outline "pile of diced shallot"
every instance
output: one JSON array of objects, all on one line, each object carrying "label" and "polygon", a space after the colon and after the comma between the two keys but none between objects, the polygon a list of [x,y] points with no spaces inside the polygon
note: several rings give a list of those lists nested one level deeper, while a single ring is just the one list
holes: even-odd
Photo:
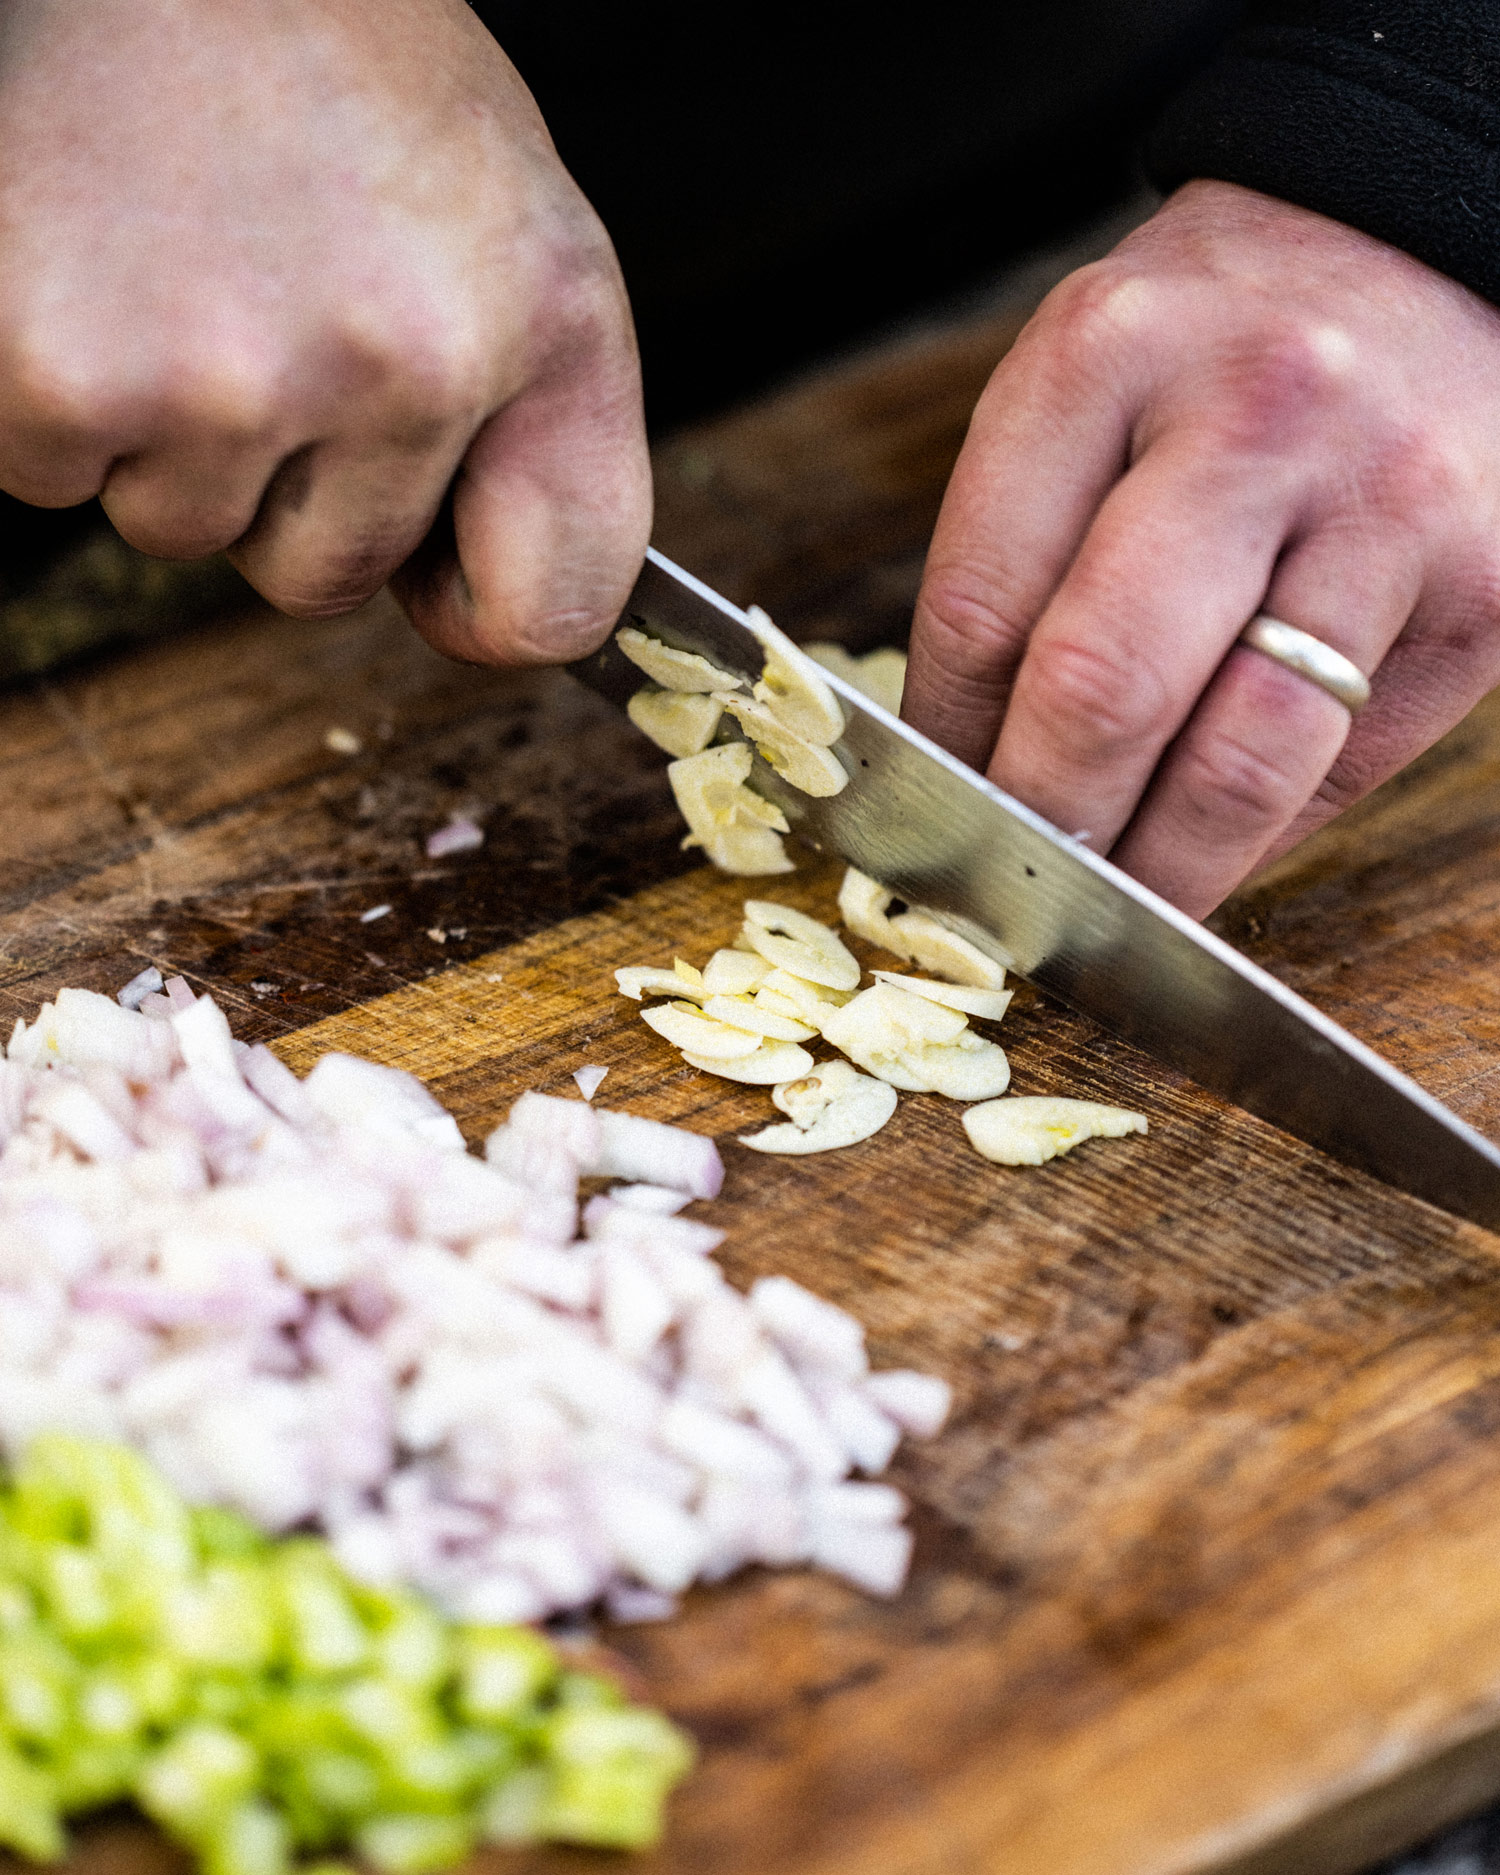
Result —
[{"label": "pile of diced shallot", "polygon": [[[901,1494],[877,1482],[903,1434],[934,1434],[948,1411],[948,1386],[916,1371],[869,1372],[859,1323],[784,1277],[768,1276],[740,1295],[710,1257],[724,1233],[678,1213],[718,1192],[723,1170],[712,1139],[576,1100],[524,1094],[476,1158],[452,1117],[407,1073],[332,1053],[300,1081],[267,1049],[237,1043],[216,1003],[149,972],[113,1000],[69,989],[16,1029],[0,1067],[0,1444],[12,1455],[42,1429],[68,1429],[138,1445],[191,1500],[236,1506],[267,1529],[320,1528],[354,1574],[415,1584],[466,1620],[522,1621],[601,1602],[621,1619],[666,1615],[687,1585],[751,1564],[817,1563],[878,1594],[900,1588],[911,1551]],[[580,1205],[579,1180],[618,1180]]]}]

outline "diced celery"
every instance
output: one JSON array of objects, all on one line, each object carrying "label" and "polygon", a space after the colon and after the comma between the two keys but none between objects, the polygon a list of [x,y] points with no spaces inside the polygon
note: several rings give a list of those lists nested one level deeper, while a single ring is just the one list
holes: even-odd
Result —
[{"label": "diced celery", "polygon": [[8,1746],[0,1745],[0,1842],[34,1861],[58,1860],[65,1852],[66,1846],[55,1782]]},{"label": "diced celery", "polygon": [[0,1723],[14,1737],[44,1744],[60,1738],[71,1722],[71,1702],[79,1677],[77,1664],[66,1648],[45,1630],[37,1629],[0,1641]]},{"label": "diced celery", "polygon": [[254,1524],[237,1512],[220,1506],[199,1506],[190,1513],[191,1529],[199,1555],[206,1560],[227,1559],[259,1559],[271,1554],[272,1543]]},{"label": "diced celery", "polygon": [[172,1585],[162,1604],[163,1643],[183,1661],[206,1669],[254,1671],[267,1666],[275,1652],[278,1628],[276,1599],[264,1568],[252,1560],[224,1559],[208,1563],[197,1577]]},{"label": "diced celery", "polygon": [[553,1696],[553,1704],[560,1709],[585,1711],[622,1709],[626,1703],[621,1689],[613,1682],[599,1675],[569,1671],[561,1675]]},{"label": "diced celery", "polygon": [[621,1710],[585,1709],[559,1712],[546,1731],[552,1750],[552,1782],[541,1823],[548,1837],[602,1847],[647,1848],[660,1838],[665,1795],[692,1764],[694,1752],[685,1735],[658,1713],[639,1707]]},{"label": "diced celery", "polygon": [[342,1819],[356,1818],[371,1812],[379,1800],[382,1780],[379,1772],[369,1759],[354,1752],[320,1752],[307,1755],[295,1767],[310,1796],[327,1811]]},{"label": "diced celery", "polygon": [[51,1769],[59,1803],[65,1812],[86,1810],[125,1798],[133,1792],[146,1752],[136,1740],[99,1740],[82,1738],[65,1742]]},{"label": "diced celery", "polygon": [[123,1675],[108,1669],[99,1669],[87,1675],[78,1691],[75,1704],[79,1724],[86,1734],[101,1741],[117,1741],[131,1738],[140,1731],[145,1722],[145,1714],[134,1689]]},{"label": "diced celery", "polygon": [[477,1842],[478,1829],[471,1817],[395,1813],[372,1818],[355,1832],[355,1843],[363,1857],[387,1875],[424,1875],[453,1866],[466,1858]]},{"label": "diced celery", "polygon": [[26,1583],[15,1577],[0,1578],[0,1634],[10,1635],[22,1632],[31,1627],[36,1618],[37,1611],[35,1599]]},{"label": "diced celery", "polygon": [[159,1572],[184,1573],[191,1566],[193,1554],[187,1510],[178,1497],[148,1462],[130,1448],[64,1434],[49,1434],[32,1441],[13,1477],[16,1526],[35,1535],[89,1542],[104,1556],[146,1564]]},{"label": "diced celery", "polygon": [[437,1736],[389,1753],[386,1763],[388,1807],[424,1811],[451,1811],[461,1799],[476,1794],[483,1781],[483,1768],[461,1738]]},{"label": "diced celery", "polygon": [[201,1855],[205,1875],[284,1875],[289,1863],[288,1834],[284,1820],[268,1803],[248,1800],[226,1813],[202,1840],[195,1844]]},{"label": "diced celery", "polygon": [[189,1685],[185,1664],[173,1656],[158,1651],[138,1653],[121,1661],[118,1672],[136,1700],[146,1723],[153,1725],[167,1724],[181,1716],[187,1702]]},{"label": "diced celery", "polygon": [[404,1686],[423,1691],[436,1687],[451,1671],[453,1651],[448,1627],[434,1609],[412,1598],[402,1598],[375,1636],[375,1663],[382,1676]]},{"label": "diced celery", "polygon": [[520,1846],[540,1840],[543,1832],[543,1821],[551,1792],[552,1778],[550,1771],[540,1765],[527,1765],[515,1771],[494,1788],[483,1804],[481,1815],[481,1829],[485,1840],[500,1846]]},{"label": "diced celery", "polygon": [[73,1641],[86,1641],[101,1637],[118,1624],[121,1608],[100,1558],[90,1550],[72,1543],[58,1543],[47,1551],[42,1566],[42,1584],[48,1611],[62,1634]]},{"label": "diced celery", "polygon": [[299,1549],[277,1571],[276,1585],[285,1622],[286,1642],[293,1669],[306,1674],[348,1673],[361,1667],[371,1654],[371,1642],[347,1588],[330,1566],[325,1553],[312,1564]]},{"label": "diced celery", "polygon": [[142,1807],[159,1822],[193,1842],[219,1823],[255,1791],[260,1768],[258,1754],[246,1739],[225,1727],[198,1722],[181,1730],[142,1766],[135,1790]]},{"label": "diced celery", "polygon": [[468,1626],[459,1631],[457,1708],[470,1721],[493,1724],[515,1718],[554,1684],[558,1674],[557,1656],[548,1642],[528,1629]]},{"label": "diced celery", "polygon": [[321,1751],[340,1751],[360,1746],[363,1735],[351,1722],[343,1707],[341,1687],[323,1684],[278,1688],[258,1704],[249,1721],[251,1732],[261,1750],[269,1757],[295,1758]]},{"label": "diced celery", "polygon": [[380,1749],[389,1759],[433,1738],[437,1732],[437,1716],[430,1704],[412,1691],[375,1678],[363,1677],[340,1688],[337,1705],[355,1731]]}]

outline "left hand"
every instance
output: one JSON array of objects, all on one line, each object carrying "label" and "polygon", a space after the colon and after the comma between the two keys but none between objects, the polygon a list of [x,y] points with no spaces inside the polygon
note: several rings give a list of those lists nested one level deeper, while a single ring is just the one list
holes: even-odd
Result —
[{"label": "left hand", "polygon": [[[914,626],[904,712],[913,724],[1190,913],[1205,915],[1257,864],[1282,851],[1418,755],[1500,680],[1500,310],[1406,255],[1334,221],[1225,183],[1190,183],[1106,259],[1069,277],[1046,301],[996,372],[978,406],[934,536]],[[1325,692],[1234,640],[1261,609],[1333,645],[1373,677],[1373,698],[1356,722]]]}]

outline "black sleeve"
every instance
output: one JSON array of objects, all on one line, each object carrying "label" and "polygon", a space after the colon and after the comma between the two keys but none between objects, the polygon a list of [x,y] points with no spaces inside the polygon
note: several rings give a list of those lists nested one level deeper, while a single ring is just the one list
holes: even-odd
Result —
[{"label": "black sleeve", "polygon": [[1166,190],[1194,177],[1231,181],[1332,216],[1400,248],[1500,303],[1500,0],[1259,0],[1222,52],[1171,102],[1148,141],[1147,162],[1153,181]]}]

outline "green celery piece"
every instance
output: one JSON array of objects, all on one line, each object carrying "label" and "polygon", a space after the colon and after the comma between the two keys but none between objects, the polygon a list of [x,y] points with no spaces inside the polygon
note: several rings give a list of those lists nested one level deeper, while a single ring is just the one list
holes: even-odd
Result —
[{"label": "green celery piece", "polygon": [[60,1739],[72,1724],[72,1703],[79,1679],[79,1668],[71,1652],[47,1630],[39,1627],[0,1642],[0,1722],[10,1736],[39,1743],[50,1743]]},{"label": "green celery piece", "polygon": [[222,1506],[198,1506],[189,1513],[191,1529],[198,1555],[206,1560],[231,1559],[235,1560],[260,1559],[270,1556],[273,1549],[273,1542],[251,1522],[239,1513]]},{"label": "green celery piece", "polygon": [[390,1753],[386,1761],[382,1808],[418,1812],[449,1812],[459,1803],[478,1796],[486,1781],[486,1772],[492,1762],[498,1771],[500,1764],[481,1756],[473,1749],[467,1735],[451,1734],[422,1741]]},{"label": "green celery piece", "polygon": [[188,1712],[191,1720],[230,1727],[243,1731],[253,1731],[256,1714],[268,1698],[264,1682],[241,1671],[222,1671],[192,1675],[189,1682]]},{"label": "green celery piece", "polygon": [[224,1726],[196,1722],[180,1730],[143,1764],[134,1791],[143,1810],[178,1836],[194,1844],[246,1801],[257,1787],[261,1769],[259,1756],[248,1740]]},{"label": "green celery piece", "polygon": [[354,1842],[363,1857],[386,1875],[425,1875],[454,1866],[468,1857],[478,1841],[478,1826],[471,1817],[392,1813],[371,1818],[355,1832]]},{"label": "green celery piece", "polygon": [[458,1672],[457,1705],[461,1714],[472,1722],[491,1725],[516,1720],[558,1681],[558,1659],[550,1643],[528,1628],[466,1626],[460,1629],[457,1639]]},{"label": "green celery piece", "polygon": [[75,1703],[78,1725],[86,1736],[101,1741],[112,1742],[132,1739],[144,1728],[145,1714],[133,1688],[125,1676],[109,1668],[99,1668],[87,1674],[77,1693]]},{"label": "green celery piece", "polygon": [[128,1447],[66,1434],[45,1434],[32,1441],[13,1474],[13,1517],[18,1527],[36,1536],[87,1541],[105,1556],[150,1567],[157,1573],[184,1574],[193,1564],[193,1546],[187,1509],[175,1492],[146,1460]]},{"label": "green celery piece", "polygon": [[290,1767],[292,1776],[310,1800],[331,1816],[345,1820],[366,1816],[376,1808],[380,1798],[382,1783],[380,1772],[369,1758],[352,1751],[310,1753]]},{"label": "green celery piece", "polygon": [[18,1634],[31,1628],[37,1619],[37,1603],[31,1588],[18,1577],[0,1577],[0,1635]]},{"label": "green celery piece", "polygon": [[177,1658],[159,1651],[139,1651],[120,1656],[114,1670],[138,1704],[144,1723],[154,1726],[167,1725],[180,1718],[185,1710],[189,1694],[189,1676],[185,1664]]},{"label": "green celery piece", "polygon": [[278,1645],[278,1601],[264,1565],[249,1559],[224,1559],[208,1562],[197,1576],[170,1585],[162,1604],[162,1641],[167,1650],[192,1667],[252,1673],[270,1665]]},{"label": "green celery piece", "polygon": [[283,1618],[287,1651],[294,1671],[309,1674],[335,1674],[355,1671],[364,1665],[371,1655],[371,1641],[345,1582],[324,1551],[312,1555],[298,1543],[275,1564],[274,1584]]},{"label": "green celery piece", "polygon": [[201,1858],[204,1875],[285,1875],[289,1867],[289,1846],[286,1822],[270,1804],[251,1799],[230,1810],[206,1836],[194,1844]]},{"label": "green celery piece", "polygon": [[554,1693],[553,1701],[554,1707],[570,1710],[619,1710],[626,1705],[624,1695],[616,1683],[600,1675],[569,1671],[561,1675]]},{"label": "green celery piece", "polygon": [[552,1787],[552,1773],[542,1765],[532,1764],[520,1767],[491,1790],[482,1805],[481,1826],[484,1841],[503,1847],[520,1847],[540,1840]]},{"label": "green celery piece", "polygon": [[61,1541],[50,1547],[40,1559],[42,1585],[48,1612],[62,1635],[72,1642],[97,1641],[121,1626],[122,1607],[100,1556],[83,1546]]},{"label": "green celery piece", "polygon": [[417,1691],[431,1691],[444,1681],[452,1671],[454,1651],[449,1627],[435,1610],[413,1597],[390,1598],[374,1637],[374,1664],[382,1677]]},{"label": "green celery piece", "polygon": [[548,1726],[546,1736],[551,1749],[552,1783],[542,1817],[543,1832],[550,1838],[602,1847],[645,1848],[660,1840],[665,1796],[693,1764],[694,1750],[685,1735],[660,1714],[643,1708],[594,1709],[561,1710]]},{"label": "green celery piece", "polygon": [[67,1741],[50,1767],[61,1808],[68,1813],[91,1809],[131,1796],[147,1753],[138,1740],[104,1740],[81,1738]]},{"label": "green celery piece", "polygon": [[338,1688],[337,1706],[357,1735],[376,1748],[388,1764],[407,1751],[441,1736],[440,1717],[430,1702],[408,1689],[366,1675]]},{"label": "green celery piece", "polygon": [[52,1779],[8,1745],[0,1744],[0,1842],[34,1861],[59,1860],[67,1851],[56,1787]]},{"label": "green celery piece", "polygon": [[342,1688],[336,1684],[316,1683],[273,1688],[246,1718],[252,1737],[267,1758],[299,1758],[319,1752],[362,1751],[366,1736],[349,1720],[342,1703]]}]

